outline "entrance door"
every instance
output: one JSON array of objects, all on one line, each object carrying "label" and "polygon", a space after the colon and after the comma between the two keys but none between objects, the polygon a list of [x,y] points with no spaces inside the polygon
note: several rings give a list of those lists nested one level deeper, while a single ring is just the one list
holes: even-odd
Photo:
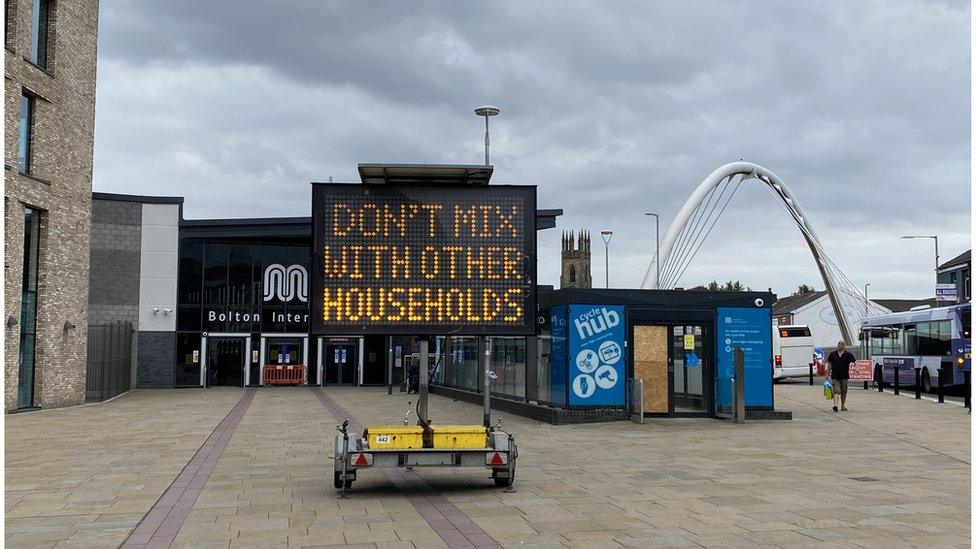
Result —
[{"label": "entrance door", "polygon": [[323,347],[323,357],[325,384],[355,384],[356,380],[358,356],[355,343],[334,343],[326,341]]},{"label": "entrance door", "polygon": [[669,364],[668,347],[668,326],[634,325],[634,377],[643,380],[644,388],[644,412],[661,414],[669,412],[669,385],[668,368]]},{"label": "entrance door", "polygon": [[246,365],[246,342],[244,338],[210,337],[207,341],[207,360],[208,386],[243,386],[244,376],[244,369]]},{"label": "entrance door", "polygon": [[671,354],[672,366],[670,376],[671,398],[671,412],[678,414],[707,414],[707,403],[705,385],[707,377],[705,373],[707,360],[706,348],[707,334],[706,327],[701,325],[671,326],[672,336]]},{"label": "entrance door", "polygon": [[266,365],[303,365],[302,339],[298,338],[267,338]]}]

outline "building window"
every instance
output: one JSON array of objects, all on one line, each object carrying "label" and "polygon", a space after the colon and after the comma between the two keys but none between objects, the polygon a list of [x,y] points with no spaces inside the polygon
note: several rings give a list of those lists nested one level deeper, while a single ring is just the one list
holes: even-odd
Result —
[{"label": "building window", "polygon": [[49,27],[51,12],[50,8],[51,4],[50,0],[33,0],[31,39],[31,61],[38,67],[42,69],[48,69],[49,37]]},{"label": "building window", "polygon": [[571,283],[575,283],[576,281],[576,269],[574,265],[570,265],[569,272],[569,282]]},{"label": "building window", "polygon": [[26,174],[31,173],[31,168],[32,144],[34,120],[35,98],[27,93],[22,93],[21,104],[19,136],[18,155],[18,167],[20,172]]},{"label": "building window", "polygon": [[38,267],[38,252],[40,232],[40,211],[27,207],[25,211],[25,224],[23,258],[22,297],[20,328],[20,345],[18,391],[18,408],[34,407],[35,349]]},{"label": "building window", "polygon": [[10,0],[5,0],[5,27],[4,32],[5,46],[9,48],[11,47],[11,41],[10,39],[13,33],[12,31],[14,22],[12,17],[14,14],[11,9],[11,4]]}]

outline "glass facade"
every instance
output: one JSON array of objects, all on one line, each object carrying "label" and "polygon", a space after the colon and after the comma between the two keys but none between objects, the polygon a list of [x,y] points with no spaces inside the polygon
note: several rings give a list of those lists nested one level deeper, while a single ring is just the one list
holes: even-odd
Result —
[{"label": "glass facade", "polygon": [[[202,333],[308,333],[307,273],[311,254],[307,244],[249,242],[215,239],[183,239],[180,244],[178,283],[177,340],[177,360],[174,383],[178,386],[200,386],[200,357]],[[294,273],[289,277],[267,277],[268,270]]]},{"label": "glass facade", "polygon": [[490,382],[490,388],[493,393],[515,398],[524,399],[526,395],[525,391],[526,379],[526,366],[525,337],[491,337],[491,369],[498,377]]},{"label": "glass facade", "polygon": [[450,337],[449,353],[445,360],[443,382],[447,386],[476,391],[481,389],[481,380],[479,374],[478,355],[478,337]]},{"label": "glass facade", "polygon": [[[493,394],[520,399],[526,399],[526,337],[489,337],[491,345],[490,367],[497,377],[490,384],[490,389]],[[480,391],[483,383],[483,369],[479,361],[479,338],[472,336],[452,336],[450,340],[442,373],[439,368],[434,381],[447,386],[473,391]]]},{"label": "glass facade", "polygon": [[35,353],[38,268],[38,253],[40,233],[40,211],[30,208],[24,208],[25,217],[21,315],[20,324],[20,344],[18,390],[18,407],[22,408],[33,407],[34,401]]}]

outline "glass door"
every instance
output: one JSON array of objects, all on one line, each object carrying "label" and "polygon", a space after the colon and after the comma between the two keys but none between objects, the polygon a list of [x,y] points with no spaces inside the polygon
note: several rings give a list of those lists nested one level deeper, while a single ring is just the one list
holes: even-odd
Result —
[{"label": "glass door", "polygon": [[243,386],[244,375],[244,369],[246,362],[245,338],[212,337],[207,340],[207,362],[208,386]]},{"label": "glass door", "polygon": [[355,343],[334,343],[326,342],[323,346],[324,375],[326,384],[356,384],[356,378],[358,357]]},{"label": "glass door", "polygon": [[682,326],[672,326],[671,364],[669,369],[670,377],[670,413],[675,414],[707,414],[708,410],[705,387],[707,362],[708,358],[706,346],[707,330],[703,325],[684,325]]},{"label": "glass door", "polygon": [[281,338],[276,337],[267,339],[266,362],[267,365],[302,365],[303,358],[302,339],[298,338]]}]

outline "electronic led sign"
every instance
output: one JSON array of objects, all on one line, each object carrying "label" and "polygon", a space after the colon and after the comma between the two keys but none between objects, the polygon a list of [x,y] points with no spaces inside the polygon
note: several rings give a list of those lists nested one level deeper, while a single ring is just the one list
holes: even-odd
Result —
[{"label": "electronic led sign", "polygon": [[333,184],[313,184],[313,251],[312,330],[317,334],[502,335],[525,335],[534,333],[536,245],[535,218],[536,187],[532,186],[440,186]]}]

